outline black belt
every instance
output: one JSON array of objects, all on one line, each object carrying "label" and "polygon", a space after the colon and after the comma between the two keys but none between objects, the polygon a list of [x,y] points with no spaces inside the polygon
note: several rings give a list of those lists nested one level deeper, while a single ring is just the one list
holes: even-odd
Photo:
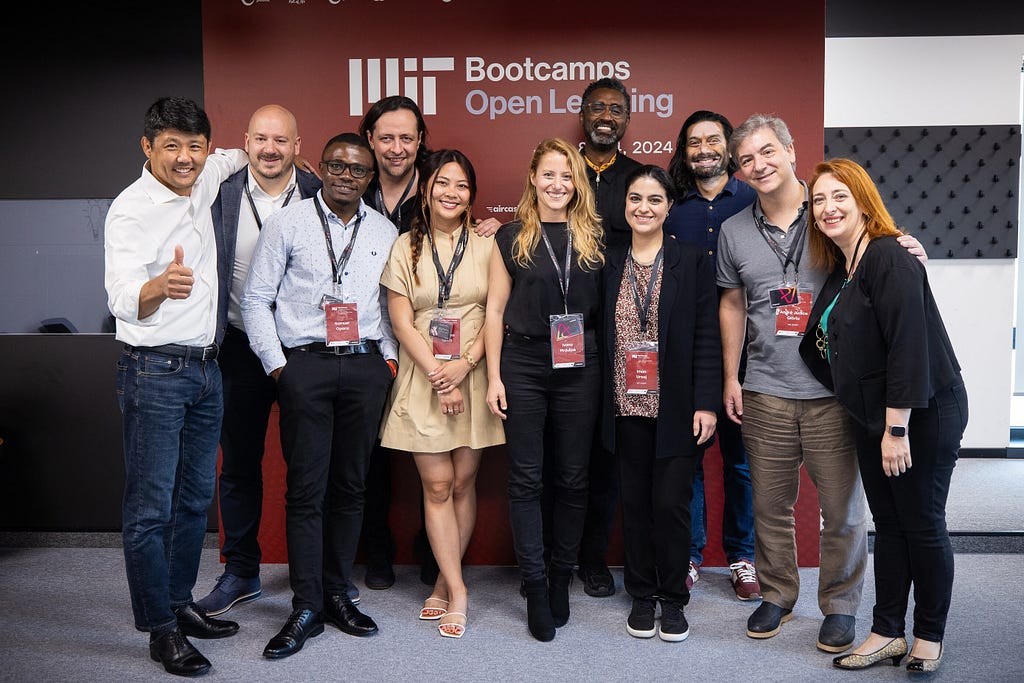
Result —
[{"label": "black belt", "polygon": [[215,343],[205,347],[189,346],[177,344],[168,344],[150,347],[125,345],[125,349],[130,353],[139,352],[147,352],[185,358],[186,360],[195,359],[205,362],[205,361],[214,360],[219,356],[219,346]]},{"label": "black belt", "polygon": [[324,342],[314,342],[293,348],[289,351],[301,351],[332,355],[371,354],[382,355],[378,340],[367,340],[358,344],[352,345],[327,346]]}]

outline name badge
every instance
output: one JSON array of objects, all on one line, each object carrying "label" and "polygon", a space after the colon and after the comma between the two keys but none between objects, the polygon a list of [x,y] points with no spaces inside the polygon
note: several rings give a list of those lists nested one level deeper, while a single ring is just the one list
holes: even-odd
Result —
[{"label": "name badge", "polygon": [[812,293],[806,289],[798,293],[798,303],[790,305],[781,306],[775,309],[775,335],[780,336],[803,336],[809,320],[812,306]]},{"label": "name badge", "polygon": [[552,364],[553,369],[580,367],[585,367],[584,331],[582,314],[576,314],[549,315]]},{"label": "name badge", "polygon": [[796,306],[800,304],[800,295],[798,287],[785,285],[769,291],[770,308],[776,309],[788,306]]},{"label": "name badge", "polygon": [[428,329],[432,344],[433,355],[436,359],[447,360],[459,359],[461,348],[460,335],[461,319],[455,318],[438,316],[431,319]]},{"label": "name badge", "polygon": [[330,295],[324,295],[321,305],[325,313],[325,337],[327,346],[338,346],[357,345],[361,340],[359,333],[357,304],[353,303],[346,303]]},{"label": "name badge", "polygon": [[625,357],[625,382],[627,395],[657,395],[659,391],[658,356],[658,342],[645,342],[630,347],[624,351]]}]

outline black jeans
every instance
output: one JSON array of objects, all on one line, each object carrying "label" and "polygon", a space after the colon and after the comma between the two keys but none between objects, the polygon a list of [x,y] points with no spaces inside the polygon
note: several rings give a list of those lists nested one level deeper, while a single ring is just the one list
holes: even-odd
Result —
[{"label": "black jeans", "polygon": [[[574,567],[586,510],[588,466],[600,399],[600,370],[593,335],[586,336],[586,366],[581,368],[552,369],[549,342],[533,341],[506,334],[501,354],[501,375],[508,405],[505,426],[509,470],[508,491],[514,548],[523,578],[527,580],[543,579],[545,574],[542,510],[543,470],[546,459],[553,465],[550,561],[552,568],[567,572]],[[551,435],[545,448],[545,426]]]},{"label": "black jeans", "polygon": [[266,374],[259,359],[250,347],[247,334],[229,324],[218,358],[222,373],[224,392],[224,415],[221,435],[222,463],[218,490],[222,529],[224,538],[221,551],[226,560],[225,571],[246,578],[257,577],[260,571],[261,552],[258,540],[263,500],[262,464],[269,415],[277,396],[276,381]]},{"label": "black jeans", "polygon": [[620,470],[624,549],[625,553],[624,584],[627,592],[634,597],[652,597],[656,595],[686,605],[690,596],[686,584],[689,562],[691,514],[690,509],[693,479],[698,459],[691,456],[655,457],[656,422],[654,418],[636,417],[616,417],[616,449]]},{"label": "black jeans", "polygon": [[881,465],[880,437],[872,437],[856,424],[854,429],[861,473],[876,528],[874,559],[876,594],[872,631],[890,638],[904,636],[910,588],[913,584],[915,603],[913,632],[915,637],[931,641],[942,641],[950,603],[954,573],[954,557],[946,525],[945,508],[952,474],[968,417],[967,395],[963,383],[936,393],[927,408],[912,410],[908,429],[912,467],[898,477],[886,477]]},{"label": "black jeans", "polygon": [[392,380],[390,368],[380,355],[370,354],[340,356],[293,350],[279,378],[282,448],[287,466],[286,527],[293,608],[323,611],[325,594],[344,594],[350,578],[362,522],[366,473],[385,399]]}]

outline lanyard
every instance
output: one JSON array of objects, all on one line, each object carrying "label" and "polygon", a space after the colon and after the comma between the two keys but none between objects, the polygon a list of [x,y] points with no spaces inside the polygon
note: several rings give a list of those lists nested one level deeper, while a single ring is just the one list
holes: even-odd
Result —
[{"label": "lanyard", "polygon": [[434,265],[437,272],[439,282],[438,309],[443,310],[450,296],[453,283],[454,273],[463,258],[468,239],[468,229],[464,228],[455,249],[447,273],[443,270],[437,250],[432,237],[432,229],[427,229],[427,236],[430,243]]},{"label": "lanyard", "polygon": [[558,263],[557,258],[555,254],[549,238],[543,225],[541,225],[541,232],[550,258],[557,274],[560,288],[563,298],[563,302],[566,314],[568,313],[567,306],[567,299],[570,281],[571,271],[571,259],[573,242],[571,229],[567,229],[567,242],[564,274]]},{"label": "lanyard", "polygon": [[633,265],[632,250],[630,246],[627,256],[627,267],[631,288],[639,319],[642,333],[646,334],[651,304],[656,282],[663,257],[663,248],[659,249],[654,261],[644,300],[642,302],[639,294]]},{"label": "lanyard", "polygon": [[[249,204],[257,224],[258,230],[262,230],[262,221],[251,194],[247,180],[244,184],[244,190]],[[296,187],[294,184],[286,196],[282,204],[282,207],[287,205],[294,193]]]},{"label": "lanyard", "polygon": [[410,178],[393,212],[388,212],[383,196],[381,185],[378,183],[374,199],[375,207],[378,211],[386,216],[395,226],[401,230],[401,209],[413,186],[416,178],[416,173],[411,173]]},{"label": "lanyard", "polygon": [[866,230],[861,232],[855,245],[855,248],[850,263],[847,264],[846,275],[844,285],[849,282],[852,276],[852,272],[856,265],[857,257],[862,241],[866,234]]},{"label": "lanyard", "polygon": [[332,270],[332,281],[340,285],[343,272],[351,256],[354,244],[356,240],[363,215],[361,212],[358,216],[353,231],[352,236],[339,258],[336,259],[331,236],[327,219],[318,199],[314,197],[314,204],[323,229],[329,257],[331,262]]},{"label": "lanyard", "polygon": [[754,205],[751,208],[757,227],[763,238],[778,258],[783,268],[783,279],[785,279],[789,264],[793,264],[797,280],[799,280],[799,264],[802,257],[802,247],[806,232],[806,223],[798,218],[797,227],[793,229],[794,235],[788,253],[771,237],[764,216],[758,216],[754,211]]}]

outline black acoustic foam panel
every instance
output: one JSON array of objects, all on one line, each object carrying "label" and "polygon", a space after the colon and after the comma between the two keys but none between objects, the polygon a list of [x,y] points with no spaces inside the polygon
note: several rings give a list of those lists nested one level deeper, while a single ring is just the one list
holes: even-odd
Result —
[{"label": "black acoustic foam panel", "polygon": [[1019,205],[1018,193],[1021,150],[1021,132],[1016,126],[994,125],[990,126],[861,127],[830,128],[825,130],[825,159],[848,157],[863,165],[877,185],[888,209],[899,226],[918,237],[926,248],[929,258],[1016,258]]}]

